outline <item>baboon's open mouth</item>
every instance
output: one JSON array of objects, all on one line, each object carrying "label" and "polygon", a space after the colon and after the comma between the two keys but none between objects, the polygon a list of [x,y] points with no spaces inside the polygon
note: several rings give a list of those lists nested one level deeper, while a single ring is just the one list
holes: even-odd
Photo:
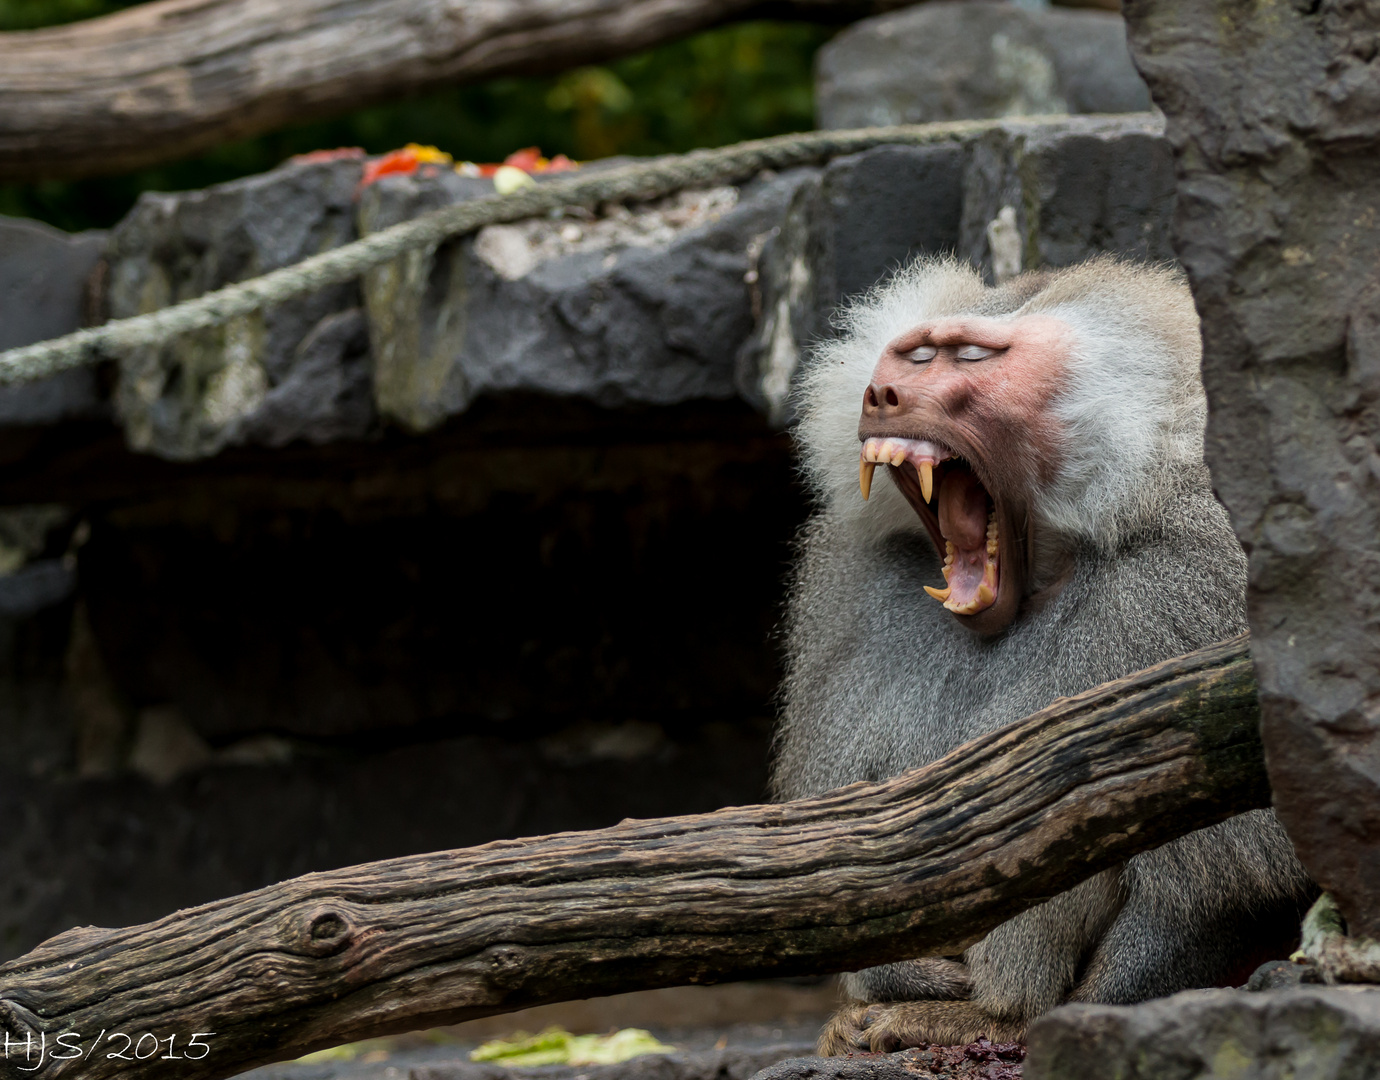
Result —
[{"label": "baboon's open mouth", "polygon": [[941,444],[927,440],[892,436],[867,438],[861,446],[860,484],[864,500],[869,496],[873,474],[878,463],[893,469],[893,479],[916,511],[944,559],[945,588],[925,587],[925,591],[956,615],[972,616],[995,605],[1002,587],[1002,524],[997,501],[991,496],[969,463]]}]

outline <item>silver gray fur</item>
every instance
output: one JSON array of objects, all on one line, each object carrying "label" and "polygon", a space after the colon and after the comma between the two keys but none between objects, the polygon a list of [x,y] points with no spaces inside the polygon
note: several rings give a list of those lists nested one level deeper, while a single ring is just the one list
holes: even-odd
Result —
[{"label": "silver gray fur", "polygon": [[[842,338],[823,349],[803,396],[802,451],[821,506],[803,531],[787,622],[787,664],[773,781],[776,798],[796,799],[860,780],[882,779],[927,762],[1063,697],[1245,631],[1246,560],[1215,497],[1201,456],[1202,392],[1197,373],[1197,324],[1185,285],[1175,274],[1106,262],[987,289],[963,268],[941,261],[911,267],[845,317]],[[1124,346],[1191,354],[1117,373],[1118,360],[1101,360],[1096,378],[1126,381],[1115,428],[1154,441],[1156,425],[1196,424],[1196,440],[1179,438],[1179,460],[1149,461],[1135,485],[1141,511],[1128,516],[1109,500],[1085,502],[1082,514],[1106,517],[1071,535],[1045,527],[1040,544],[1073,556],[1073,574],[1055,598],[993,639],[981,640],[921,589],[941,583],[940,560],[912,512],[884,481],[892,507],[864,504],[849,478],[856,473],[858,442],[844,445],[848,413],[855,419],[879,344],[928,317],[965,312],[1021,314],[1061,287],[1068,316],[1086,338],[1105,320],[1106,333]],[[989,1013],[1023,1024],[1063,1001],[1132,1002],[1192,987],[1219,985],[1259,936],[1288,934],[1313,891],[1273,813],[1261,811],[1239,817],[1141,855],[1000,926],[957,962],[902,962],[848,976],[847,993],[863,1003],[969,997]],[[1158,322],[1185,322],[1174,335],[1156,337]],[[1115,458],[1121,438],[1113,434],[1099,453]],[[1077,311],[1079,288],[1097,296]],[[1174,408],[1145,407],[1144,403],[1171,399]],[[1126,335],[1149,334],[1138,347]]]}]

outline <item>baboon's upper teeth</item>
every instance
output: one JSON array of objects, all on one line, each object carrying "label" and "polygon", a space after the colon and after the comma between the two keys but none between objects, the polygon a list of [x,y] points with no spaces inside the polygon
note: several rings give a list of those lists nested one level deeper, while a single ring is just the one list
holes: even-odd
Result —
[{"label": "baboon's upper teeth", "polygon": [[872,480],[876,467],[875,463],[864,459],[860,464],[859,480],[861,492],[865,502],[869,499]]},{"label": "baboon's upper teeth", "polygon": [[863,462],[888,464],[897,467],[904,465],[908,461],[915,467],[920,478],[923,498],[928,504],[933,494],[933,470],[940,462],[952,458],[952,453],[938,444],[925,440],[896,437],[871,437],[863,442],[860,457]]}]

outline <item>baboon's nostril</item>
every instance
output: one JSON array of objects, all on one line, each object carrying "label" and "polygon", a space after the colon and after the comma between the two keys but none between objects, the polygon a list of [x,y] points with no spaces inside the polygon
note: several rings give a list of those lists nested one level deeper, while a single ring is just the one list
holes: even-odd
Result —
[{"label": "baboon's nostril", "polygon": [[891,406],[895,406],[899,405],[899,400],[893,387],[887,386],[885,389],[885,400],[887,405]]},{"label": "baboon's nostril", "polygon": [[874,388],[869,386],[865,394],[865,405],[874,408],[878,406],[878,402]]}]

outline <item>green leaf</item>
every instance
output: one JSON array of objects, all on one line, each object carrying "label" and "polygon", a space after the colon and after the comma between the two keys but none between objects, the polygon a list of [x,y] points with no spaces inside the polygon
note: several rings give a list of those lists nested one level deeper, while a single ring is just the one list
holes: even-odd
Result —
[{"label": "green leaf", "polygon": [[673,1053],[675,1048],[660,1042],[646,1030],[635,1028],[622,1029],[606,1035],[576,1035],[557,1027],[551,1027],[536,1035],[518,1032],[508,1039],[487,1042],[470,1053],[472,1061],[492,1061],[508,1066],[616,1064],[642,1055]]}]

